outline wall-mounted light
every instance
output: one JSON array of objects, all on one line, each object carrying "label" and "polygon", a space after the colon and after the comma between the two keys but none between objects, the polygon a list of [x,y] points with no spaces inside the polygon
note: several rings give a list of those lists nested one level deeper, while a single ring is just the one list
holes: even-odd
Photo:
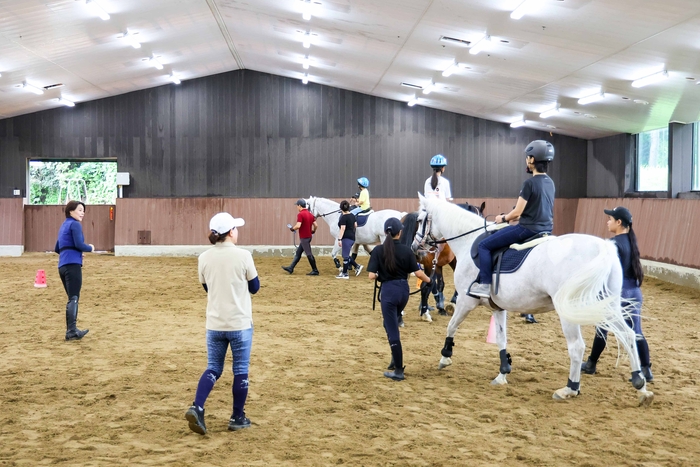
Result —
[{"label": "wall-mounted light", "polygon": [[553,108],[540,113],[539,117],[545,119],[555,115],[558,114],[560,108],[560,104],[557,103],[555,107]]},{"label": "wall-mounted light", "polygon": [[75,105],[75,103],[69,100],[62,97],[60,97],[57,99],[60,104],[61,104],[68,107],[74,107]]},{"label": "wall-mounted light", "polygon": [[475,55],[481,52],[490,42],[490,37],[489,35],[485,35],[480,39],[475,42],[469,50],[469,54]]},{"label": "wall-mounted light", "polygon": [[526,121],[523,117],[523,119],[515,121],[511,123],[510,122],[510,127],[513,128],[518,128],[524,126],[526,123]]},{"label": "wall-mounted light", "polygon": [[600,92],[595,94],[584,97],[579,99],[578,102],[579,105],[585,105],[603,100],[606,97],[604,92]]},{"label": "wall-mounted light", "polygon": [[129,45],[136,49],[142,48],[140,43],[135,36],[139,33],[135,32],[132,32],[127,29],[126,32],[121,35],[121,38],[125,40]]},{"label": "wall-mounted light", "polygon": [[172,72],[169,76],[169,80],[176,85],[181,84],[181,80],[173,73]]},{"label": "wall-mounted light", "polygon": [[632,87],[639,88],[662,81],[668,78],[668,72],[664,68],[664,70],[634,81],[631,83]]},{"label": "wall-mounted light", "polygon": [[154,54],[149,60],[148,60],[150,64],[156,68],[156,69],[161,70],[163,69],[163,65],[162,64]]},{"label": "wall-mounted light", "polygon": [[40,95],[44,94],[44,90],[41,88],[37,86],[31,84],[26,81],[24,81],[22,85],[22,87],[26,90],[35,94]]},{"label": "wall-mounted light", "polygon": [[97,16],[106,21],[110,19],[110,15],[94,0],[86,0],[85,3],[88,8]]}]

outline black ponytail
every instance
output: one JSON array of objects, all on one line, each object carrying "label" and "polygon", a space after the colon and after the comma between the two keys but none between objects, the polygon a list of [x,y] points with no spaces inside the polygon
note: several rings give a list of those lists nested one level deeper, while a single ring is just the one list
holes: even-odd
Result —
[{"label": "black ponytail", "polygon": [[631,224],[630,223],[628,235],[630,240],[631,250],[631,255],[630,259],[635,278],[640,287],[644,278],[644,274],[641,263],[639,250],[636,236],[634,232]]},{"label": "black ponytail", "polygon": [[215,244],[224,241],[229,234],[231,232],[229,231],[223,234],[218,234],[216,231],[212,230],[211,231],[208,237],[208,238],[211,244]]},{"label": "black ponytail", "polygon": [[441,167],[439,168],[435,168],[431,179],[431,186],[434,191],[437,188],[438,184],[438,173],[442,173],[442,169]]},{"label": "black ponytail", "polygon": [[387,235],[383,244],[383,258],[382,258],[384,267],[390,275],[394,275],[397,271],[397,267],[395,257],[395,246],[393,240],[393,236],[392,229],[390,228],[385,231],[386,235]]}]

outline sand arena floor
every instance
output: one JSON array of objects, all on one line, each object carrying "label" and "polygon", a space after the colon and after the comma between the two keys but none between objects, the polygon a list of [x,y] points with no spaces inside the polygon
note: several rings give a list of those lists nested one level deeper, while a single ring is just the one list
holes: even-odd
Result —
[{"label": "sand arena floor", "polygon": [[[381,376],[391,358],[378,311],[371,311],[372,284],[365,276],[338,281],[329,258],[319,258],[321,277],[307,277],[308,264],[304,261],[292,277],[279,268],[289,259],[263,258],[256,260],[263,288],[254,298],[255,335],[250,372],[250,391],[246,409],[254,427],[235,433],[226,430],[231,411],[230,362],[206,404],[207,437],[190,432],[183,417],[206,363],[204,324],[206,295],[197,281],[196,258],[131,258],[87,255],[78,325],[91,331],[81,342],[63,342],[65,296],[58,276],[56,255],[31,254],[18,258],[0,259],[3,276],[0,287],[0,465],[327,465],[660,466],[699,466],[700,399],[698,346],[700,293],[652,280],[645,282],[645,330],[652,352],[655,400],[653,406],[641,409],[628,379],[628,363],[615,367],[615,345],[605,351],[595,376],[583,376],[581,397],[567,402],[552,401],[552,392],[566,383],[569,361],[556,313],[538,315],[539,325],[527,325],[516,315],[510,315],[509,326],[513,370],[506,388],[489,385],[499,368],[497,346],[484,343],[490,315],[484,307],[475,310],[457,333],[453,367],[436,370],[448,318],[436,316],[432,325],[418,320],[417,297],[412,297],[402,332],[407,380],[396,383]],[[32,287],[36,269],[46,269],[49,287],[43,290]],[[593,329],[583,330],[590,346]]]}]

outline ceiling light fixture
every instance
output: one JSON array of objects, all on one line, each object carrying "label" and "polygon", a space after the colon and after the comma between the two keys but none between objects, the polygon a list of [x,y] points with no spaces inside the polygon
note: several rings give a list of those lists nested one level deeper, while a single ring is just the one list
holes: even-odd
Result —
[{"label": "ceiling light fixture", "polygon": [[160,62],[156,57],[155,55],[149,59],[149,63],[156,68],[156,69],[161,70],[163,69],[163,65]]},{"label": "ceiling light fixture", "polygon": [[603,100],[606,97],[604,92],[600,92],[595,94],[584,97],[579,99],[578,102],[579,105],[585,105]]},{"label": "ceiling light fixture", "polygon": [[75,105],[75,103],[62,97],[59,97],[57,100],[59,103],[65,106],[70,107],[74,107]]},{"label": "ceiling light fixture", "polygon": [[302,78],[302,83],[306,85],[307,83],[308,85],[308,74],[304,74],[304,76]]},{"label": "ceiling light fixture", "polygon": [[141,48],[141,45],[135,36],[135,35],[139,34],[136,32],[132,32],[127,29],[126,32],[121,35],[121,39],[122,38],[130,45],[134,48],[137,49]]},{"label": "ceiling light fixture", "polygon": [[23,88],[35,94],[40,95],[44,94],[44,90],[42,88],[35,86],[31,84],[26,81],[24,81],[22,85]]},{"label": "ceiling light fixture", "polygon": [[302,17],[303,19],[309,21],[311,18],[311,7],[312,5],[311,0],[302,0],[303,4],[303,8]]},{"label": "ceiling light fixture", "polygon": [[639,88],[661,81],[668,78],[668,73],[666,69],[632,82],[632,87]]},{"label": "ceiling light fixture", "polygon": [[310,43],[311,37],[311,35],[309,31],[308,31],[304,34],[303,39],[303,47],[306,48],[310,48],[311,42]]},{"label": "ceiling light fixture", "polygon": [[485,35],[480,39],[473,44],[469,51],[470,54],[475,55],[482,51],[487,46],[490,41],[490,37],[489,35]]},{"label": "ceiling light fixture", "polygon": [[173,73],[171,73],[168,78],[173,83],[177,85],[181,84],[181,80]]},{"label": "ceiling light fixture", "polygon": [[95,2],[95,0],[86,0],[85,4],[93,13],[98,16],[105,21],[110,19],[110,15]]},{"label": "ceiling light fixture", "polygon": [[413,96],[407,103],[407,105],[410,107],[412,107],[418,103],[418,101],[417,97]]},{"label": "ceiling light fixture", "polygon": [[560,105],[561,104],[557,103],[554,108],[548,110],[543,112],[539,115],[541,119],[542,118],[545,119],[552,116],[557,114],[559,111]]},{"label": "ceiling light fixture", "polygon": [[443,78],[444,77],[448,77],[456,71],[458,67],[458,63],[454,60],[442,73]]},{"label": "ceiling light fixture", "polygon": [[435,89],[435,85],[433,81],[431,81],[428,85],[423,88],[422,92],[424,95],[428,95]]},{"label": "ceiling light fixture", "polygon": [[524,0],[516,9],[511,12],[510,17],[513,19],[518,20],[522,18],[530,7],[531,6],[530,1],[531,0]]},{"label": "ceiling light fixture", "polygon": [[461,39],[451,37],[447,36],[441,36],[439,40],[439,41],[448,43],[456,45],[463,47],[467,47],[470,45],[470,41],[468,41]]},{"label": "ceiling light fixture", "polygon": [[302,62],[303,69],[309,69],[310,63],[308,55],[306,56],[305,56]]},{"label": "ceiling light fixture", "polygon": [[510,125],[511,128],[518,128],[524,126],[526,123],[526,121],[523,117],[523,119],[512,122]]}]

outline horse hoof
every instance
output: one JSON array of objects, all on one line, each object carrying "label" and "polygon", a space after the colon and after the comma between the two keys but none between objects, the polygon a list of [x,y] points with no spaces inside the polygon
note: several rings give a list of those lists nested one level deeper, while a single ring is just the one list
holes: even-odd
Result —
[{"label": "horse hoof", "polygon": [[440,370],[452,364],[452,362],[451,358],[447,357],[441,357],[438,368]]},{"label": "horse hoof", "polygon": [[556,400],[565,400],[573,398],[579,395],[581,391],[575,391],[567,386],[556,391],[554,393],[552,397]]},{"label": "horse hoof", "polygon": [[439,309],[438,311],[440,316],[446,316],[448,315],[445,309]]},{"label": "horse hoof", "polygon": [[652,403],[654,398],[654,393],[650,391],[643,390],[639,390],[639,406],[649,407]]},{"label": "horse hoof", "polygon": [[499,373],[499,374],[493,381],[492,379],[491,385],[504,385],[508,384],[505,374]]},{"label": "horse hoof", "polygon": [[445,305],[445,311],[450,315],[452,315],[454,312],[455,308],[453,303],[449,303]]}]

